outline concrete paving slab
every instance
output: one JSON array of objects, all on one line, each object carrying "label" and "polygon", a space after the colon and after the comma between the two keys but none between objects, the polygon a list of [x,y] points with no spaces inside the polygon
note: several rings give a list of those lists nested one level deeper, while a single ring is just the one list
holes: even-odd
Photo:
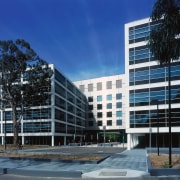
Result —
[{"label": "concrete paving slab", "polygon": [[127,179],[131,177],[149,177],[149,173],[141,171],[126,169],[109,169],[105,168],[103,169],[102,169],[94,171],[87,173],[82,174],[82,179],[96,178],[100,179],[99,178],[103,179],[110,178],[114,179],[119,178],[117,179],[123,178],[127,178]]},{"label": "concrete paving slab", "polygon": [[[24,159],[15,159],[15,160],[8,158],[6,160],[2,158],[0,158],[0,169],[7,168],[9,171],[13,169],[19,171],[29,171],[34,172],[37,176],[39,173],[39,176],[43,175],[43,172],[47,172],[51,174],[52,177],[54,177],[53,173],[54,174],[55,174],[59,172],[79,172],[86,173],[102,169],[120,169],[118,170],[127,169],[139,171],[148,172],[146,153],[146,150],[142,149],[136,149],[128,151],[127,150],[123,152],[119,153],[118,154],[118,149],[108,148],[106,151],[111,156],[98,164],[91,164],[87,163],[83,164],[77,163],[69,163],[54,161],[39,161]],[[90,152],[99,151],[99,147],[96,149],[78,148],[74,149],[77,151],[77,150],[90,153]],[[73,152],[73,148],[69,148],[69,152]],[[63,148],[63,153],[65,149],[66,148]],[[113,153],[111,153],[111,149],[112,149]],[[53,151],[57,151],[57,148],[56,150]]]}]

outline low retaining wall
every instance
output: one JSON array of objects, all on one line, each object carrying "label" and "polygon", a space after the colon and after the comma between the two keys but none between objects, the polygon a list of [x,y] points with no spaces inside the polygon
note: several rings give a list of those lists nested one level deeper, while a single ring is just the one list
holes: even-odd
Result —
[{"label": "low retaining wall", "polygon": [[180,173],[180,168],[153,168],[150,160],[148,156],[147,157],[148,171],[149,172],[151,176],[170,176],[174,175],[176,176],[178,175],[179,177]]}]

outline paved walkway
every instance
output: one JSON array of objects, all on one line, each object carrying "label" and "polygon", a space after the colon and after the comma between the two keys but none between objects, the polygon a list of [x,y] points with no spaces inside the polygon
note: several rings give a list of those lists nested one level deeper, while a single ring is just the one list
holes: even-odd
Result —
[{"label": "paved walkway", "polygon": [[33,174],[36,176],[51,176],[76,177],[80,177],[81,173],[85,173],[102,169],[106,168],[111,169],[125,169],[136,170],[146,172],[148,171],[147,161],[146,154],[146,150],[140,149],[134,149],[129,151],[125,150],[124,152],[111,154],[111,156],[100,163],[98,164],[92,164],[84,163],[86,164],[76,163],[72,163],[60,162],[53,160],[48,161],[27,159],[28,160],[15,160],[4,158],[0,158],[0,169],[3,170],[7,167],[7,173],[18,174],[23,174],[28,175],[28,172],[31,176]]}]

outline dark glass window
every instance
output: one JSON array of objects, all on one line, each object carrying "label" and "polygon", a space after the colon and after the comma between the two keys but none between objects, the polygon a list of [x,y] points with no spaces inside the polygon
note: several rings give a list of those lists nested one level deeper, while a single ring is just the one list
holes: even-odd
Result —
[{"label": "dark glass window", "polygon": [[122,126],[122,120],[118,119],[120,120],[116,120],[116,125],[118,126]]},{"label": "dark glass window", "polygon": [[102,121],[100,120],[101,121],[97,121],[98,126],[102,126]]},{"label": "dark glass window", "polygon": [[65,116],[65,112],[61,111],[57,109],[55,109],[55,119],[61,120],[62,121],[66,121]]},{"label": "dark glass window", "polygon": [[94,125],[93,121],[88,121],[88,126],[92,127]]},{"label": "dark glass window", "polygon": [[28,123],[24,123],[23,126],[23,132],[29,133],[28,132],[32,133],[37,132],[51,132],[51,122],[30,122]]},{"label": "dark glass window", "polygon": [[65,101],[57,96],[55,96],[55,106],[57,106],[63,109],[67,108],[66,107]]},{"label": "dark glass window", "polygon": [[90,118],[94,118],[94,117],[93,113],[88,113],[88,117]]},{"label": "dark glass window", "polygon": [[62,123],[55,122],[55,132],[60,133],[66,133],[66,126],[65,128],[66,125]]},{"label": "dark glass window", "polygon": [[112,109],[112,103],[108,103],[107,105],[107,109]]},{"label": "dark glass window", "polygon": [[107,112],[107,117],[112,117],[112,112]]},{"label": "dark glass window", "polygon": [[93,105],[88,105],[89,110],[93,110]]},{"label": "dark glass window", "polygon": [[118,100],[122,99],[122,95],[123,94],[119,93],[117,94],[116,95],[116,100]]},{"label": "dark glass window", "polygon": [[102,104],[97,104],[97,108],[98,110],[102,109]]},{"label": "dark glass window", "polygon": [[91,96],[92,97],[88,97],[88,102],[93,102],[93,97]]},{"label": "dark glass window", "polygon": [[55,83],[55,92],[65,98],[65,93],[66,95],[65,91],[66,92],[64,88],[59,85],[60,84]]},{"label": "dark glass window", "polygon": [[66,80],[66,79],[60,72],[55,69],[55,79],[59,82],[65,86]]},{"label": "dark glass window", "polygon": [[107,126],[112,126],[112,120],[107,120]]},{"label": "dark glass window", "polygon": [[117,102],[116,104],[116,108],[122,108],[122,102]]},{"label": "dark glass window", "polygon": [[102,118],[103,117],[103,113],[101,112],[97,112],[97,116],[98,118]]}]

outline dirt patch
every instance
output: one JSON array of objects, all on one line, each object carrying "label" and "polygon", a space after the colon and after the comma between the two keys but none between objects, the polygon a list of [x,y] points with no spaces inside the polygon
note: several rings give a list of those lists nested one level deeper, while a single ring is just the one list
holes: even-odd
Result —
[{"label": "dirt patch", "polygon": [[[149,155],[149,158],[151,162],[153,168],[168,168],[169,166],[169,155],[159,155],[159,156],[154,154],[150,154],[152,155]],[[172,168],[180,168],[180,155],[172,155]]]}]

